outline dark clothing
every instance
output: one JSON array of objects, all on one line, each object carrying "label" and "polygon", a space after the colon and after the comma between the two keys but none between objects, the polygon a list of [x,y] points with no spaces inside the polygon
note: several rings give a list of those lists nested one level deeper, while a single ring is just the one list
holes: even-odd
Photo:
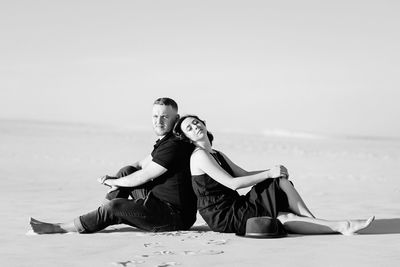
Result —
[{"label": "dark clothing", "polygon": [[[203,218],[213,231],[222,232],[232,232],[240,234],[244,234],[247,219],[253,217],[267,216],[276,218],[279,211],[288,211],[288,202],[286,194],[279,188],[279,179],[267,179],[256,185],[245,195],[240,195],[235,191],[219,183],[206,174],[200,175],[192,175],[192,181],[193,187],[198,199],[197,204],[199,212]],[[218,164],[226,171],[233,176],[233,172],[229,165],[221,154],[217,152],[213,156]]]},{"label": "dark clothing", "polygon": [[[163,138],[157,141],[151,154],[155,163],[159,164],[168,170],[165,173],[151,182],[139,187],[131,188],[120,188],[117,192],[106,195],[111,201],[95,210],[84,215],[75,220],[75,224],[79,232],[86,233],[96,232],[105,228],[110,225],[124,223],[148,231],[163,231],[186,230],[190,228],[196,220],[196,197],[192,188],[190,176],[190,156],[194,147],[190,144],[179,140],[171,132]],[[122,177],[132,173],[137,170],[131,166],[122,169],[118,174]],[[131,195],[132,199],[127,198]]]},{"label": "dark clothing", "polygon": [[[153,187],[151,191],[156,197],[173,205],[179,209],[191,213],[196,210],[196,200],[191,183],[190,175],[190,158],[192,151],[193,153],[194,146],[188,142],[184,142],[175,137],[171,132],[163,138],[157,141],[151,154],[152,156],[152,161],[162,166],[167,169],[167,172],[153,180]],[[195,213],[191,215],[195,216]]]},{"label": "dark clothing", "polygon": [[[149,182],[145,184],[135,187],[120,187],[117,189],[107,194],[105,198],[109,200],[115,199],[118,198],[126,198],[126,199],[130,197],[133,199],[137,199],[141,198],[144,199],[150,191],[153,185]],[[139,170],[132,166],[126,166],[122,168],[121,168],[115,176],[117,178],[119,178],[127,176]]]},{"label": "dark clothing", "polygon": [[92,233],[102,230],[111,225],[119,224],[123,223],[147,231],[157,232],[160,231],[166,231],[187,230],[191,227],[193,223],[187,221],[184,214],[171,205],[158,199],[150,192],[145,199],[139,199],[135,200],[121,198],[112,200],[106,204],[99,207],[98,209],[81,216],[75,220],[75,225],[80,233]]}]

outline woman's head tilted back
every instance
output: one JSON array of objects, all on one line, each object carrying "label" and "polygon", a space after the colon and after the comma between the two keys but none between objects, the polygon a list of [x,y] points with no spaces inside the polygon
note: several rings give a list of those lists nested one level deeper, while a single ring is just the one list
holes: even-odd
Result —
[{"label": "woman's head tilted back", "polygon": [[201,120],[198,116],[194,115],[185,115],[180,118],[176,123],[173,131],[176,136],[182,140],[189,142],[195,142],[201,138],[206,131],[208,139],[209,140],[211,144],[214,138],[212,134],[207,130],[205,121]]}]

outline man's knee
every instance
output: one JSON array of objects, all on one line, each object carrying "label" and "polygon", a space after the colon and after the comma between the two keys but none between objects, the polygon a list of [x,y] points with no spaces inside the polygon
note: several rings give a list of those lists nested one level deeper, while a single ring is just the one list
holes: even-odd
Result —
[{"label": "man's knee", "polygon": [[126,166],[120,169],[115,176],[118,178],[124,177],[129,175],[133,173],[138,170],[138,169],[132,166],[128,166],[130,165]]},{"label": "man's knee", "polygon": [[114,213],[119,210],[121,209],[123,199],[112,199],[103,205],[102,208],[108,213]]},{"label": "man's knee", "polygon": [[115,190],[107,193],[105,197],[106,200],[111,200],[119,198],[128,198],[129,196],[130,191],[127,190],[127,188],[118,188]]}]

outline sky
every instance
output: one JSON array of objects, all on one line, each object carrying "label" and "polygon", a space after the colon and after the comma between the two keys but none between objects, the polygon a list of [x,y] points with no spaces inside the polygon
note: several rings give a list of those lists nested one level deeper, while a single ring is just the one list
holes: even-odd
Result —
[{"label": "sky", "polygon": [[170,96],[178,102],[181,114],[197,114],[204,118],[210,130],[260,133],[271,131],[282,131],[340,135],[373,136],[400,138],[400,104],[400,1],[368,1],[341,0],[335,1],[150,1],[21,1],[0,2],[0,118],[105,124],[111,126],[143,129],[151,128],[151,106],[156,97]]}]

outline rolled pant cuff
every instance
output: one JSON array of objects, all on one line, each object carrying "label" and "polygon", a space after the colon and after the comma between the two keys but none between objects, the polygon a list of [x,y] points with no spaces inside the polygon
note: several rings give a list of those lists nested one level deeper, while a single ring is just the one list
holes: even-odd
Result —
[{"label": "rolled pant cuff", "polygon": [[74,225],[78,233],[83,233],[87,232],[83,226],[81,221],[80,218],[80,217],[76,218],[74,220]]}]

